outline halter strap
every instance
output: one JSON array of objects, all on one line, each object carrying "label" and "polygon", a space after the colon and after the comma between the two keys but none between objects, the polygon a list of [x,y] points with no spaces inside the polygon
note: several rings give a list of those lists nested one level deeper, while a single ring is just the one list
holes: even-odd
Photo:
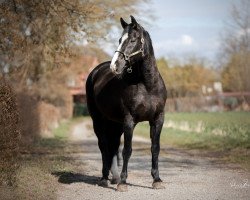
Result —
[{"label": "halter strap", "polygon": [[129,64],[129,68],[127,70],[128,73],[132,73],[132,67],[130,62],[130,58],[140,53],[142,53],[142,56],[144,56],[144,38],[142,37],[141,39],[142,47],[138,50],[128,55],[121,51],[116,50],[115,52],[117,52],[123,55],[125,62],[126,60]]}]

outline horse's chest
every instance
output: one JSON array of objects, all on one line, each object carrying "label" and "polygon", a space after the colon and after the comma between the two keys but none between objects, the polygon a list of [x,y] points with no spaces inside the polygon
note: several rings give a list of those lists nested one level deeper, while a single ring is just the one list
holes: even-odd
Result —
[{"label": "horse's chest", "polygon": [[133,96],[129,99],[128,106],[130,109],[131,114],[139,121],[148,120],[152,118],[158,110],[160,103],[158,96],[146,94],[140,94],[140,93]]}]

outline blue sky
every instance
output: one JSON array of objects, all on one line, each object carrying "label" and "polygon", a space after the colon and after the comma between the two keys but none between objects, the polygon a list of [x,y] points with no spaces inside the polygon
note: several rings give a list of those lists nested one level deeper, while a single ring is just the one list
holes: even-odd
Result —
[{"label": "blue sky", "polygon": [[[191,56],[196,56],[215,63],[218,56],[220,45],[220,34],[222,33],[225,26],[225,22],[229,20],[230,16],[230,12],[232,4],[237,4],[240,0],[151,0],[150,4],[145,7],[150,9],[155,18],[155,19],[150,22],[150,25],[146,25],[142,24],[150,34],[152,39],[156,57],[173,57],[182,60]],[[114,47],[107,45],[111,48],[107,48],[110,55],[112,55],[114,51]],[[123,16],[124,19],[130,20],[129,16]],[[118,32],[117,38],[121,37]],[[148,20],[146,17],[144,21]],[[113,32],[112,34],[117,34]]]},{"label": "blue sky", "polygon": [[213,61],[217,58],[220,45],[220,35],[226,22],[229,18],[232,3],[237,3],[239,0],[153,0],[150,4],[151,9],[156,18],[152,24],[147,28],[152,38],[156,56],[157,57],[165,56],[166,57],[182,57],[194,55]]}]

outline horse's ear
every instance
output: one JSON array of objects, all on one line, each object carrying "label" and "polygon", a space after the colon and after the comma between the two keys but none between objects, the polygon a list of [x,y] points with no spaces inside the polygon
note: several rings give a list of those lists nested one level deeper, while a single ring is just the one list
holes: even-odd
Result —
[{"label": "horse's ear", "polygon": [[131,20],[131,22],[134,28],[136,28],[138,23],[137,22],[135,18],[131,15],[130,14]]},{"label": "horse's ear", "polygon": [[120,18],[121,25],[123,28],[124,30],[127,25],[128,27],[128,24],[122,19],[124,18]]}]

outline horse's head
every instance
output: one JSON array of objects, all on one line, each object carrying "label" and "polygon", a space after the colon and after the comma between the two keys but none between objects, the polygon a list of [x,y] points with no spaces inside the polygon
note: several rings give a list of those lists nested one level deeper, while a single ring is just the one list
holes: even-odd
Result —
[{"label": "horse's head", "polygon": [[113,73],[117,74],[121,74],[126,68],[128,73],[132,72],[131,68],[130,68],[132,64],[138,61],[143,59],[144,55],[144,43],[143,32],[143,28],[138,24],[133,16],[129,16],[131,17],[131,22],[132,23],[128,24],[121,18],[120,19],[121,24],[124,30],[123,31],[122,36],[119,40],[119,45],[113,57],[111,62],[110,67]]}]

